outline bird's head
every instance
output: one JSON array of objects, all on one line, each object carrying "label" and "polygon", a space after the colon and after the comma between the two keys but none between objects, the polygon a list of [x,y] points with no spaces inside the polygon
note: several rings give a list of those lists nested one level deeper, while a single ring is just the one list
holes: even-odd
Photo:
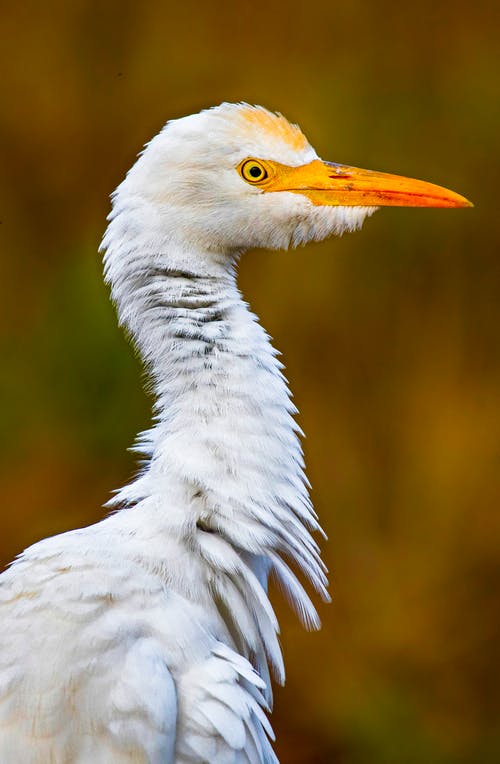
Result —
[{"label": "bird's head", "polygon": [[282,116],[254,106],[225,103],[217,107],[167,123],[164,128],[148,145],[117,191],[140,198],[155,212],[157,223],[187,244],[197,245],[205,249],[232,252],[258,247],[281,249],[360,228],[365,217],[381,206],[470,207],[466,198],[444,188],[422,181],[321,161],[297,125],[291,124]]}]

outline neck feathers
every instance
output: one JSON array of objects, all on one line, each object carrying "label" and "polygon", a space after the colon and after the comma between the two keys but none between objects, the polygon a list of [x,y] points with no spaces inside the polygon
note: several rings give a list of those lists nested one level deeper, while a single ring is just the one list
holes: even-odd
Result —
[{"label": "neck feathers", "polygon": [[[308,496],[295,413],[280,364],[266,334],[248,308],[237,289],[233,261],[205,252],[191,252],[171,240],[133,241],[123,234],[123,217],[116,213],[104,240],[106,272],[121,321],[129,330],[150,372],[156,398],[154,427],[140,437],[138,449],[147,457],[147,465],[138,478],[118,493],[115,502],[131,506],[153,501],[162,511],[162,524],[178,535],[184,535],[213,573],[209,582],[240,651],[257,657],[263,649],[280,679],[282,672],[281,657],[276,638],[277,625],[265,591],[269,573],[273,572],[304,623],[311,628],[319,626],[314,607],[287,562],[301,570],[326,599],[326,580],[317,545],[309,531],[320,530]],[[256,660],[263,672],[263,660]]]}]

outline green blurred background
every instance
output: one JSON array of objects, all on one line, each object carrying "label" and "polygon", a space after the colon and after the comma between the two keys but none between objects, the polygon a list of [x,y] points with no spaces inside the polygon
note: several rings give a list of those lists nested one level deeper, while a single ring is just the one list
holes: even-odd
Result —
[{"label": "green blurred background", "polygon": [[363,0],[301,2],[103,2],[50,0],[46,3],[1,3],[0,178],[1,477],[2,507],[0,558],[3,564],[37,538],[98,520],[111,490],[126,481],[134,470],[134,457],[126,451],[137,431],[147,426],[150,403],[141,389],[141,368],[118,328],[102,279],[98,246],[109,207],[108,197],[142,146],[167,120],[225,100],[245,100],[279,110],[302,127],[323,158],[422,178],[451,187],[475,201],[475,210],[381,210],[359,233],[289,253],[252,252],[242,261],[240,284],[283,354],[302,424],[314,501],[331,541],[322,545],[332,573],[334,605],[321,608],[323,630],[306,635],[277,596],[288,675],[287,688],[278,691],[274,719],[282,764],[471,764],[500,761],[499,689],[500,299],[499,217],[500,35],[498,2]]}]

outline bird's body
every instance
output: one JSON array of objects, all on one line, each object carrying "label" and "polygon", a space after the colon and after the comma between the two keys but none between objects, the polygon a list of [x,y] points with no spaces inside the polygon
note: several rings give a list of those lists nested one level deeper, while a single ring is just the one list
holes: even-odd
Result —
[{"label": "bird's body", "polygon": [[269,339],[242,299],[236,285],[235,264],[242,250],[255,246],[285,247],[358,227],[375,202],[365,188],[364,203],[326,202],[326,174],[314,184],[304,182],[307,172],[326,173],[338,184],[347,168],[323,164],[297,128],[261,108],[227,105],[170,123],[151,143],[117,190],[104,243],[106,273],[121,322],[131,334],[151,376],[156,401],[154,427],[140,438],[139,449],[147,458],[145,469],[113,500],[120,510],[95,525],[47,539],[26,550],[0,578],[0,761],[4,764],[114,764],[134,762],[153,764],[263,764],[276,761],[269,742],[270,729],[264,712],[271,700],[269,670],[282,682],[283,669],[276,619],[267,595],[267,578],[273,572],[306,626],[318,627],[316,612],[289,563],[327,599],[325,570],[310,532],[320,530],[308,496],[301,449],[287,386]]}]

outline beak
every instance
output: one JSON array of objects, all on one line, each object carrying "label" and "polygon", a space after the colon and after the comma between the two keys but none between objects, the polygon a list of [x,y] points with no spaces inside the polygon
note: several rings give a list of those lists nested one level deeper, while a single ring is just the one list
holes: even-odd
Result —
[{"label": "beak", "polygon": [[316,206],[361,206],[368,207],[393,206],[446,208],[473,207],[472,203],[462,196],[443,187],[423,181],[385,173],[371,171],[333,163],[325,162],[318,159],[300,167],[280,167],[280,171],[275,178],[275,182],[271,182],[265,191],[288,191],[306,196]]}]

